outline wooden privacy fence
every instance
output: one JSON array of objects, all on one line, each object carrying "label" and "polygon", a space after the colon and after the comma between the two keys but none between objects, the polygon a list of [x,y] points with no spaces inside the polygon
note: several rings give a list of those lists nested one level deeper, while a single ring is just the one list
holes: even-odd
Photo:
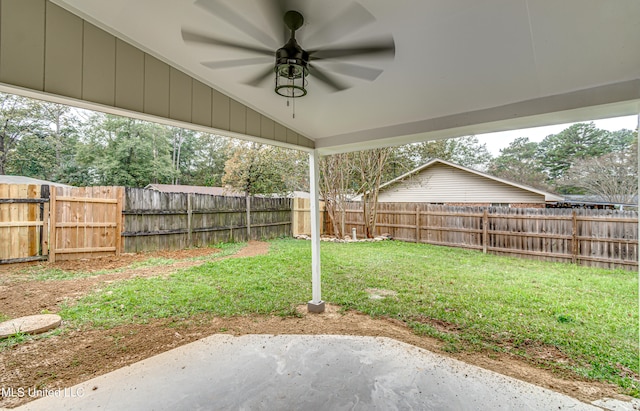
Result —
[{"label": "wooden privacy fence", "polygon": [[[113,187],[65,188],[44,186],[0,184],[0,263],[31,261],[48,258],[52,261],[118,255],[123,251],[132,252],[201,246],[222,241],[247,241],[247,216],[245,198],[176,193],[163,193],[153,190]],[[382,203],[378,205],[377,234],[388,233],[398,240],[468,248],[494,253],[612,268],[638,269],[638,214],[634,211],[547,209],[480,208],[438,206],[419,203]],[[309,232],[309,199],[263,198],[251,198],[251,239],[278,237]],[[361,236],[364,227],[360,203],[348,203],[347,208],[347,233],[354,227]],[[325,218],[324,231],[331,234],[332,228]]]},{"label": "wooden privacy fence", "polygon": [[120,255],[121,249],[122,213],[123,187],[90,187],[80,188],[52,187],[50,197],[50,236],[49,257],[50,261],[100,257],[112,255]]},{"label": "wooden privacy fence", "polygon": [[[247,241],[247,219],[245,198],[181,193],[164,193],[153,190],[126,188],[123,214],[124,218],[124,251],[133,252],[167,249],[179,249],[195,246],[200,246],[225,241]],[[252,239],[271,238],[291,235],[291,200],[286,198],[268,198],[252,197],[250,203],[250,222]]]},{"label": "wooden privacy fence", "polygon": [[49,186],[32,185],[0,184],[0,263],[25,262],[45,259],[48,251],[48,239],[47,220],[49,203]]},{"label": "wooden privacy fence", "polygon": [[[379,203],[376,234],[388,233],[397,240],[467,248],[505,255],[514,255],[551,261],[560,261],[600,267],[638,269],[638,214],[634,211],[575,209],[534,209],[459,207],[441,206],[418,203]],[[349,203],[347,214],[347,233],[354,227],[361,236],[364,228],[362,216],[361,203]],[[326,225],[325,230],[331,231],[331,227]]]},{"label": "wooden privacy fence", "polygon": [[31,185],[0,184],[0,263],[10,263],[49,259],[50,261],[97,257],[107,255],[119,255],[121,225],[122,187],[100,187],[80,188]]},{"label": "wooden privacy fence", "polygon": [[[55,261],[120,255],[122,251],[131,252],[184,248],[226,241],[247,241],[247,216],[245,198],[175,193],[163,193],[153,190],[117,187],[52,187],[49,194],[49,186],[0,184],[0,263],[10,263],[49,259]],[[251,239],[272,238],[291,235],[291,198],[252,198],[250,209]]]}]

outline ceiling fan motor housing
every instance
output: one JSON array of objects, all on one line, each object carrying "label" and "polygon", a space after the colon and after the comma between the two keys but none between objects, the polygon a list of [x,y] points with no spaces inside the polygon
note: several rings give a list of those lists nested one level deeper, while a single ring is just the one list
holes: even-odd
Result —
[{"label": "ceiling fan motor housing", "polygon": [[281,76],[291,79],[297,78],[308,75],[308,69],[309,53],[302,49],[294,38],[291,38],[284,47],[281,48],[276,51],[276,56],[275,71]]}]

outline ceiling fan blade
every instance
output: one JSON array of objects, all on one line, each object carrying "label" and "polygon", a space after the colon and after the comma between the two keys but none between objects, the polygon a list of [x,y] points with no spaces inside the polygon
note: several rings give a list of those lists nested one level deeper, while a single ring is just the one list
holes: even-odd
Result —
[{"label": "ceiling fan blade", "polygon": [[256,76],[249,80],[243,83],[256,87],[260,87],[263,82],[271,76],[275,77],[274,70],[273,66],[269,66],[268,68],[261,72]]},{"label": "ceiling fan blade", "polygon": [[392,57],[395,56],[395,44],[392,37],[375,43],[367,43],[351,47],[324,49],[309,50],[310,58],[313,60],[329,59],[345,57],[371,55],[380,55],[388,57]]},{"label": "ceiling fan blade", "polygon": [[212,14],[226,21],[262,44],[270,48],[278,47],[279,43],[275,39],[258,28],[252,23],[243,17],[243,16],[227,6],[222,1],[216,0],[197,0],[195,4]]},{"label": "ceiling fan blade", "polygon": [[270,26],[273,27],[273,31],[278,35],[276,39],[280,45],[284,44],[290,37],[290,31],[286,26],[283,19],[285,13],[290,10],[296,10],[293,0],[277,0],[267,1],[261,0],[257,2],[261,5],[264,14],[267,18]]},{"label": "ceiling fan blade", "polygon": [[197,33],[183,28],[182,31],[182,37],[185,42],[206,44],[233,48],[257,53],[269,56],[274,56],[274,51],[270,49],[250,46],[215,38],[210,36]]},{"label": "ceiling fan blade", "polygon": [[219,61],[213,61],[201,62],[201,64],[209,68],[214,69],[219,69],[237,67],[241,66],[268,63],[272,61],[266,57],[257,57],[255,58],[239,59]]},{"label": "ceiling fan blade", "polygon": [[310,69],[310,76],[314,77],[331,88],[335,91],[341,91],[350,87],[342,84],[320,69],[316,66],[309,65]]},{"label": "ceiling fan blade", "polygon": [[326,62],[326,67],[331,71],[344,75],[361,79],[370,81],[374,81],[384,70],[380,69],[367,67],[359,65],[350,64],[339,62]]},{"label": "ceiling fan blade", "polygon": [[375,18],[368,10],[358,3],[352,2],[334,18],[310,35],[305,37],[305,42],[312,44],[329,44],[340,40],[350,34],[375,21]]}]

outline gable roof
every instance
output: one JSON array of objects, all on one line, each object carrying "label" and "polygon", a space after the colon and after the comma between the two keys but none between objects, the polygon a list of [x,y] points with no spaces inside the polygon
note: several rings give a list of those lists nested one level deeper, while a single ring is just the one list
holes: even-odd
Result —
[{"label": "gable roof", "polygon": [[244,197],[244,194],[224,187],[193,186],[189,185],[151,184],[150,184],[145,187],[145,189],[153,189],[161,192],[174,193],[188,193],[212,195],[238,197]]},{"label": "gable roof", "polygon": [[550,202],[559,201],[563,201],[563,197],[546,191],[541,190],[505,179],[493,176],[489,174],[482,172],[447,161],[435,158],[422,165],[390,181],[385,183],[380,186],[381,191],[390,186],[396,183],[401,182],[411,176],[419,173],[437,164],[442,164],[470,173],[495,181],[537,194],[544,196],[546,202]]},{"label": "gable roof", "polygon": [[40,185],[47,185],[61,187],[72,187],[72,186],[64,184],[42,180],[34,178],[22,176],[8,175],[0,175],[0,183],[5,184],[17,184]]}]

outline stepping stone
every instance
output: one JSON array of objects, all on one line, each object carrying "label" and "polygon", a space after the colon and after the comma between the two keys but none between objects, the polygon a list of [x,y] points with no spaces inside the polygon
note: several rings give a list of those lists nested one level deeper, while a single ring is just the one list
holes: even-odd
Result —
[{"label": "stepping stone", "polygon": [[29,334],[39,334],[51,330],[60,326],[62,320],[60,316],[55,314],[43,314],[39,315],[34,315],[17,318],[0,323],[0,339],[9,337],[19,332]]}]

